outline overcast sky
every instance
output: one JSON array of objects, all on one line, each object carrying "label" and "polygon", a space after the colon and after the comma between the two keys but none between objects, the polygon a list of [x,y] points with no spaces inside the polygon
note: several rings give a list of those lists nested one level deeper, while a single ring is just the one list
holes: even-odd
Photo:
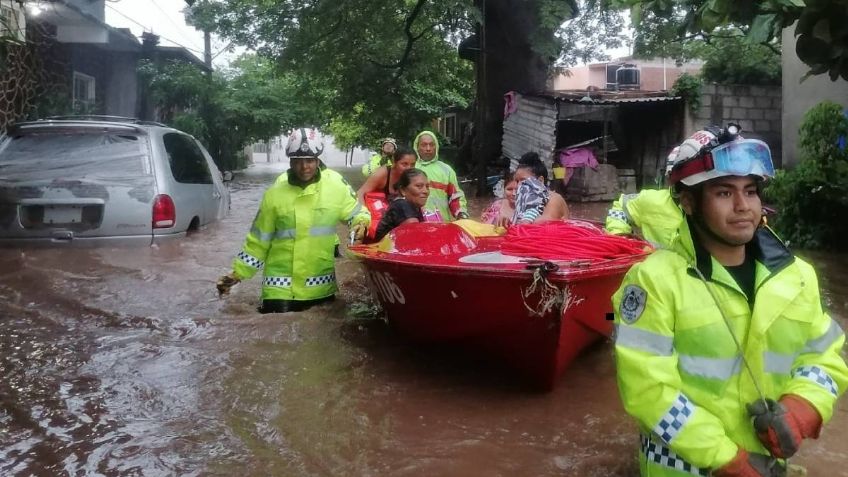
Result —
[{"label": "overcast sky", "polygon": [[[106,22],[112,26],[122,28],[129,28],[135,36],[140,36],[145,30],[160,35],[160,44],[168,46],[183,46],[202,60],[203,56],[203,33],[190,26],[186,25],[182,11],[186,6],[184,0],[106,0],[105,5]],[[225,66],[228,61],[233,58],[232,54],[220,53],[227,43],[219,41],[213,34],[212,49],[213,56],[219,54],[212,60],[216,66]]]},{"label": "overcast sky", "polygon": [[[203,56],[203,33],[186,24],[182,10],[186,7],[185,0],[106,0],[105,5],[106,22],[110,25],[123,28],[129,28],[136,36],[140,36],[144,31],[150,31],[160,36],[160,44],[172,46],[183,46],[202,60]],[[243,48],[231,53],[222,51],[229,43],[218,40],[213,34],[212,48],[213,62],[217,68],[224,67],[231,61],[236,58]],[[611,57],[615,58],[627,55],[629,51],[628,46],[607,51]]]}]

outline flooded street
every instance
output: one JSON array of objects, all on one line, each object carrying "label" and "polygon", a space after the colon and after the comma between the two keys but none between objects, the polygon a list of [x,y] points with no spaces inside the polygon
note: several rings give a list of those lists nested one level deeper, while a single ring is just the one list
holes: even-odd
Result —
[{"label": "flooded street", "polygon": [[[218,276],[228,271],[255,214],[264,189],[275,179],[275,169],[258,167],[238,176],[232,184],[232,211],[226,220],[181,241],[152,249],[26,250],[0,249],[0,475],[209,476],[255,475],[296,476],[638,476],[636,427],[619,403],[610,344],[598,346],[577,360],[552,393],[526,390],[515,377],[474,358],[443,349],[411,347],[392,333],[381,320],[355,316],[349,305],[362,301],[367,293],[360,265],[344,257],[337,261],[341,290],[337,301],[297,314],[259,315],[260,279],[239,284],[228,298],[219,301],[214,284]],[[809,441],[793,463],[806,466],[810,476],[848,476],[848,406],[844,401],[819,441]],[[848,255],[805,254],[817,265],[828,305],[844,329],[848,315]],[[576,216],[599,218],[605,204],[573,207]],[[472,212],[486,205],[477,201]]]}]

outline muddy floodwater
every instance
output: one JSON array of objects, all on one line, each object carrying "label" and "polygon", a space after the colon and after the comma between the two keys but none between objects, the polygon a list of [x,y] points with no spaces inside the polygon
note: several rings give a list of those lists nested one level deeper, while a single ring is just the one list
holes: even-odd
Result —
[{"label": "muddy floodwater", "polygon": [[[230,297],[219,301],[213,285],[217,277],[228,270],[255,213],[263,190],[275,179],[275,169],[255,167],[231,182],[232,212],[225,221],[168,246],[138,249],[42,250],[0,249],[0,476],[636,476],[638,439],[635,424],[624,414],[617,391],[610,343],[599,345],[577,360],[552,393],[529,391],[514,376],[482,360],[447,349],[414,347],[394,335],[383,321],[356,313],[367,294],[360,265],[346,258],[338,259],[337,270],[342,289],[338,301],[298,314],[259,315],[255,310],[261,286],[257,278],[237,286]],[[807,467],[809,476],[848,476],[848,408],[844,401],[820,439],[808,442],[793,462]],[[830,310],[844,327],[848,313],[848,256],[827,254],[806,254],[817,266]],[[576,216],[600,218],[606,204],[572,207]],[[473,202],[478,212],[486,203]]]}]

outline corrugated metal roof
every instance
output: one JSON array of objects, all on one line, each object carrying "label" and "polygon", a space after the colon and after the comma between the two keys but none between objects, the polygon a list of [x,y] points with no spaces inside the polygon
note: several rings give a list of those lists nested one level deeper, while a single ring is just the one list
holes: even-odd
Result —
[{"label": "corrugated metal roof", "polygon": [[590,101],[582,99],[562,98],[556,98],[556,100],[562,102],[583,104],[590,105],[612,105],[626,103],[654,103],[672,101],[682,100],[682,97],[678,96],[665,96],[663,97],[651,97],[629,98],[594,99]]}]

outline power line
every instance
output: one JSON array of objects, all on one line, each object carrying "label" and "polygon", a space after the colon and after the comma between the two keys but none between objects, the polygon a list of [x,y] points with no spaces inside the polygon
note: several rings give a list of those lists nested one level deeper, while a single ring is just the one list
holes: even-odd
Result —
[{"label": "power line", "polygon": [[[146,26],[142,24],[130,17],[121,12],[113,7],[107,3],[105,6],[109,8],[121,16],[142,28],[146,31],[153,32],[153,29]],[[190,51],[203,55],[204,52],[184,45],[160,34],[158,36],[162,39],[166,40]]]},{"label": "power line", "polygon": [[197,46],[193,42],[194,40],[185,35],[181,27],[174,22],[169,14],[159,5],[157,0],[152,0],[152,2],[157,9],[163,14],[168,22],[174,27],[176,32],[185,40],[194,46]]}]

